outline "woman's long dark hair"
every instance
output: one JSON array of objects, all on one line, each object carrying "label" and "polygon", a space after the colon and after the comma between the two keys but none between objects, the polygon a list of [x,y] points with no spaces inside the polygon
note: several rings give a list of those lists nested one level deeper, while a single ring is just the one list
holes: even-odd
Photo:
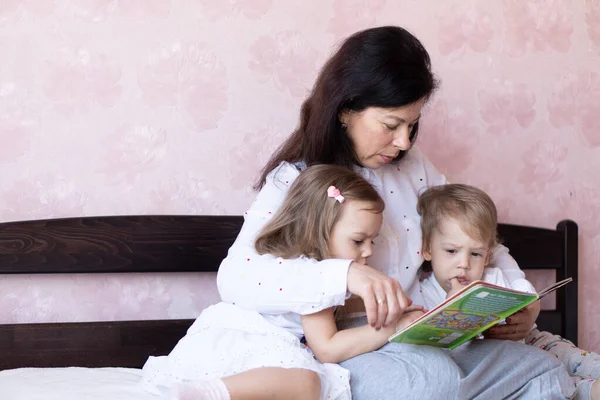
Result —
[{"label": "woman's long dark hair", "polygon": [[[437,86],[437,82],[431,70],[431,64],[429,55],[419,40],[403,28],[394,26],[385,26],[364,30],[356,33],[345,40],[337,51],[324,65],[309,96],[302,105],[299,126],[272,156],[263,169],[255,187],[258,191],[264,185],[267,175],[283,161],[294,162],[304,162],[308,166],[315,164],[332,164],[348,167],[359,164],[351,139],[341,126],[339,115],[344,111],[358,112],[370,107],[394,108],[409,105],[423,98],[428,99]],[[410,137],[412,143],[417,138],[418,122],[414,127]],[[405,152],[400,152],[395,161],[401,160]]]}]

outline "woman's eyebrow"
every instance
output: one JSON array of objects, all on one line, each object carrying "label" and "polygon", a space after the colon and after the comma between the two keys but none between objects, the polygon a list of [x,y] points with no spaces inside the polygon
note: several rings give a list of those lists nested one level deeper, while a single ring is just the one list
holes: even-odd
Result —
[{"label": "woman's eyebrow", "polygon": [[[401,123],[405,123],[406,121],[406,120],[397,116],[393,115],[386,115],[385,118],[390,118],[395,120]],[[412,121],[413,123],[417,121],[421,118],[421,114],[420,114]]]}]

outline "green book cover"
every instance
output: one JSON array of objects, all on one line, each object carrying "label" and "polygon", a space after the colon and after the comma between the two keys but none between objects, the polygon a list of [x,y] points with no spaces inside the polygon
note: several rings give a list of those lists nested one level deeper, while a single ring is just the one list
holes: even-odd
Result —
[{"label": "green book cover", "polygon": [[570,277],[545,289],[538,294],[521,292],[480,281],[474,281],[459,292],[428,312],[408,326],[388,338],[390,342],[417,344],[421,344],[452,349],[472,339],[482,332],[535,301],[572,280]]}]

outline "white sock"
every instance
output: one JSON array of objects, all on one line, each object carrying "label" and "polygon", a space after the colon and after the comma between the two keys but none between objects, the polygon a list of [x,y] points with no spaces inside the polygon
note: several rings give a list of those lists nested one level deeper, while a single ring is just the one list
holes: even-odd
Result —
[{"label": "white sock", "polygon": [[211,380],[205,380],[182,383],[177,385],[174,385],[171,391],[171,400],[231,400],[229,392],[224,382],[220,379],[213,379]]}]

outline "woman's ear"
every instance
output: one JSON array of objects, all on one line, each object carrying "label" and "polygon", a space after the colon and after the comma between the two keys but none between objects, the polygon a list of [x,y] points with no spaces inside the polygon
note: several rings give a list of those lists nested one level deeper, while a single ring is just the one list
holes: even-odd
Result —
[{"label": "woman's ear", "polygon": [[339,113],[338,118],[341,124],[343,124],[347,126],[350,119],[350,113],[348,110],[344,110]]}]

